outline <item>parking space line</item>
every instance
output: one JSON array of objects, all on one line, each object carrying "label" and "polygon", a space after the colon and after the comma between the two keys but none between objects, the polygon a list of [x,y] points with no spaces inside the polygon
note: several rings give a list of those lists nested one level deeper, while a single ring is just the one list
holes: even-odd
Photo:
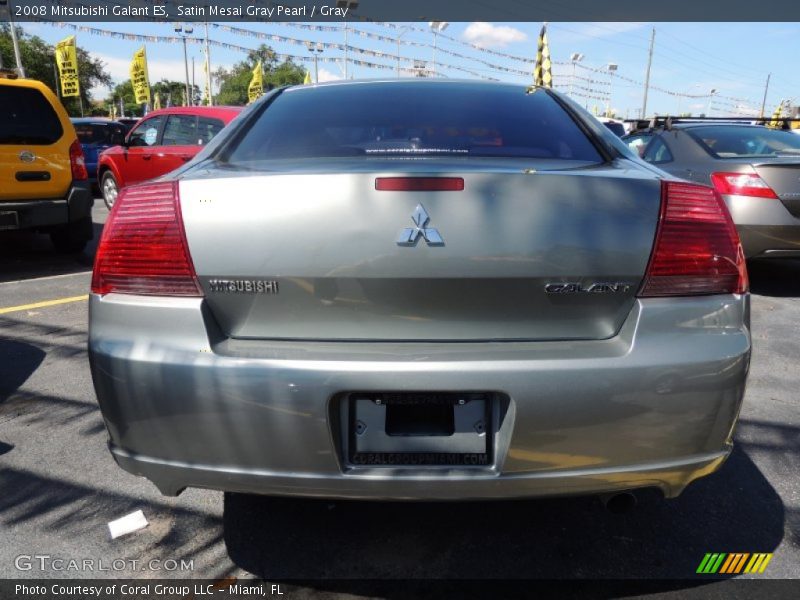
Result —
[{"label": "parking space line", "polygon": [[75,302],[84,301],[88,299],[89,295],[82,295],[80,296],[68,297],[34,303],[3,308],[0,308],[0,315],[15,312],[53,306]]},{"label": "parking space line", "polygon": [[74,276],[91,274],[93,272],[91,270],[78,272],[33,278],[10,281],[0,282],[0,286],[5,285],[33,282],[55,279],[65,278]]}]

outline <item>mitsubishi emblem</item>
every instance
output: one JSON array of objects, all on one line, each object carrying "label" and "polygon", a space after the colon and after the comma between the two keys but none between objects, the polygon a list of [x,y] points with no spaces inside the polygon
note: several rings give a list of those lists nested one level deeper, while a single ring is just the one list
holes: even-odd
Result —
[{"label": "mitsubishi emblem", "polygon": [[414,246],[421,235],[429,246],[440,246],[444,245],[444,241],[436,228],[426,227],[431,218],[422,205],[418,204],[412,213],[411,218],[415,226],[414,228],[404,228],[397,241],[397,245],[410,246]]}]

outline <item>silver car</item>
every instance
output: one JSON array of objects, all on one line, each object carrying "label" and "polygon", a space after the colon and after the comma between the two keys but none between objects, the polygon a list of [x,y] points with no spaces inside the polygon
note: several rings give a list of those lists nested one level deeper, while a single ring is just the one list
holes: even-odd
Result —
[{"label": "silver car", "polygon": [[725,200],[739,233],[747,258],[800,258],[800,137],[787,131],[746,124],[685,121],[675,123],[666,129],[629,136],[629,144],[648,142],[642,153],[644,159],[675,176],[715,187]]},{"label": "silver car", "polygon": [[729,454],[750,360],[749,299],[744,259],[734,226],[719,195],[709,187],[678,181],[635,157],[620,140],[567,97],[550,90],[492,83],[400,80],[311,85],[275,90],[252,105],[186,167],[157,181],[125,188],[109,216],[97,254],[91,292],[89,349],[93,378],[114,458],[124,470],[147,477],[166,495],[191,487],[280,495],[385,499],[475,499],[620,492],[653,487],[674,498],[691,482],[718,469]]}]

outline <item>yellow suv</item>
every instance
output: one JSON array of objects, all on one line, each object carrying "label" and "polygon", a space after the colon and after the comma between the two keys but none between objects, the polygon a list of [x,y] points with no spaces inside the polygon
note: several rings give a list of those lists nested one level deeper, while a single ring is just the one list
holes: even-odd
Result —
[{"label": "yellow suv", "polygon": [[49,88],[41,82],[27,79],[17,79],[13,72],[0,71],[0,230],[16,230],[25,229],[49,233],[56,250],[64,252],[80,252],[93,236],[91,213],[93,198],[82,149],[68,115],[60,102]]}]

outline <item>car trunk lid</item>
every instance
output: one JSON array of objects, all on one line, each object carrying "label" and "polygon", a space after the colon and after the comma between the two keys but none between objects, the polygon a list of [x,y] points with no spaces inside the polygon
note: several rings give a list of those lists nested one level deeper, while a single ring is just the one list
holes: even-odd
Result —
[{"label": "car trunk lid", "polygon": [[788,158],[754,164],[753,166],[756,172],[777,195],[789,212],[794,216],[800,218],[800,158]]},{"label": "car trunk lid", "polygon": [[[429,160],[391,170],[335,164],[309,172],[269,174],[213,169],[180,182],[181,207],[191,255],[210,310],[227,335],[237,338],[348,340],[546,340],[603,339],[614,335],[630,311],[648,263],[659,215],[660,183],[656,176],[611,166],[571,169],[569,160],[546,171],[470,166]],[[377,191],[376,178],[395,178],[442,177],[464,180],[462,191]]]}]

